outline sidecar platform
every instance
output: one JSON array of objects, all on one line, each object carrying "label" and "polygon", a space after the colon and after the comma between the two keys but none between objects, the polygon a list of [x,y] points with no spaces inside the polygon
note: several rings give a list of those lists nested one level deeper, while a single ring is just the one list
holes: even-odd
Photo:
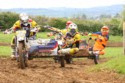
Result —
[{"label": "sidecar platform", "polygon": [[47,40],[47,42],[44,42],[38,45],[32,46],[31,46],[29,50],[30,54],[29,52],[30,56],[36,57],[35,56],[37,56],[38,57],[39,55],[39,57],[42,56],[54,56],[58,55],[57,51],[58,53],[58,42],[56,40],[52,39],[51,40]]},{"label": "sidecar platform", "polygon": [[88,46],[86,42],[84,41],[83,40],[80,44],[80,47],[78,47],[83,49],[78,50],[80,51],[75,54],[70,55],[62,54],[58,55],[60,54],[58,54],[59,46],[58,42],[54,39],[50,39],[43,41],[42,40],[45,40],[43,39],[42,38],[41,43],[39,44],[37,44],[33,45],[32,42],[30,48],[29,53],[29,57],[30,59],[37,58],[54,58],[55,62],[60,62],[62,68],[63,66],[64,68],[65,64],[64,60],[66,60],[66,61],[70,59],[70,57],[75,58],[86,58],[93,59],[96,65],[97,64],[98,64],[96,56],[91,53],[88,49]]}]

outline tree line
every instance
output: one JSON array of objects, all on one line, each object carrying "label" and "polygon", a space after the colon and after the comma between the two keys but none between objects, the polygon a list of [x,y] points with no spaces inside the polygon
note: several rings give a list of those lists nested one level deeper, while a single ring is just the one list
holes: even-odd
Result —
[{"label": "tree line", "polygon": [[[119,17],[115,17],[108,19],[109,18],[94,19],[95,20],[91,19],[80,19],[80,17],[78,18],[73,18],[75,17],[69,18],[61,18],[42,16],[34,16],[30,15],[30,19],[31,18],[37,22],[41,27],[42,29],[40,30],[44,32],[49,30],[42,28],[44,25],[47,25],[55,27],[60,29],[64,29],[65,27],[66,22],[69,20],[70,20],[77,24],[79,31],[84,32],[95,32],[100,31],[100,28],[104,25],[105,25],[109,26],[110,30],[110,35],[122,35],[122,21],[120,20],[123,20]],[[0,28],[2,28],[4,30],[12,27],[14,23],[18,20],[19,20],[19,14],[12,12],[0,12]]]}]

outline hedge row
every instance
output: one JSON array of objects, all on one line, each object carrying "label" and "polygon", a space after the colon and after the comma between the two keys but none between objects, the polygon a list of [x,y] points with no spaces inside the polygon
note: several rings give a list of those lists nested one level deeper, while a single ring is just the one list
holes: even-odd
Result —
[{"label": "hedge row", "polygon": [[[111,18],[113,19],[98,20],[84,20],[72,18],[68,19],[70,18],[55,18],[43,16],[29,16],[38,23],[42,28],[44,25],[48,25],[59,28],[60,29],[64,29],[65,27],[65,23],[69,20],[70,20],[77,24],[79,31],[84,32],[93,32],[100,31],[100,28],[104,25],[105,25],[109,26],[110,30],[110,34],[113,35],[122,35],[122,24],[120,20],[121,19]],[[0,27],[2,27],[2,29],[6,29],[12,27],[16,20],[20,19],[18,18],[19,14],[10,12],[0,12]],[[48,30],[42,29],[42,31],[46,31]]]}]

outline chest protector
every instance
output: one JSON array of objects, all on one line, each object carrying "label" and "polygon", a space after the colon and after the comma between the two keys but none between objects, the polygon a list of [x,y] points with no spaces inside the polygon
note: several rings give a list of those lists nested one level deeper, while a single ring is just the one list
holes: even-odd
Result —
[{"label": "chest protector", "polygon": [[24,30],[26,30],[26,37],[30,37],[30,29],[31,25],[29,23],[25,24],[21,23],[21,28]]}]

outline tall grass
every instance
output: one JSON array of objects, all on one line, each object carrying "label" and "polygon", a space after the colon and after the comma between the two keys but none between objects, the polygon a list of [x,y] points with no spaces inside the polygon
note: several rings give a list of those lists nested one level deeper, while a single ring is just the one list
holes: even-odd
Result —
[{"label": "tall grass", "polygon": [[123,54],[123,48],[122,47],[119,47],[115,48],[106,48],[106,54],[100,58],[104,59],[102,58],[107,58],[108,60],[109,61],[96,65],[89,70],[93,71],[97,71],[106,70],[104,69],[108,70],[106,69],[113,71],[114,71],[121,74],[125,74],[125,56]]}]

